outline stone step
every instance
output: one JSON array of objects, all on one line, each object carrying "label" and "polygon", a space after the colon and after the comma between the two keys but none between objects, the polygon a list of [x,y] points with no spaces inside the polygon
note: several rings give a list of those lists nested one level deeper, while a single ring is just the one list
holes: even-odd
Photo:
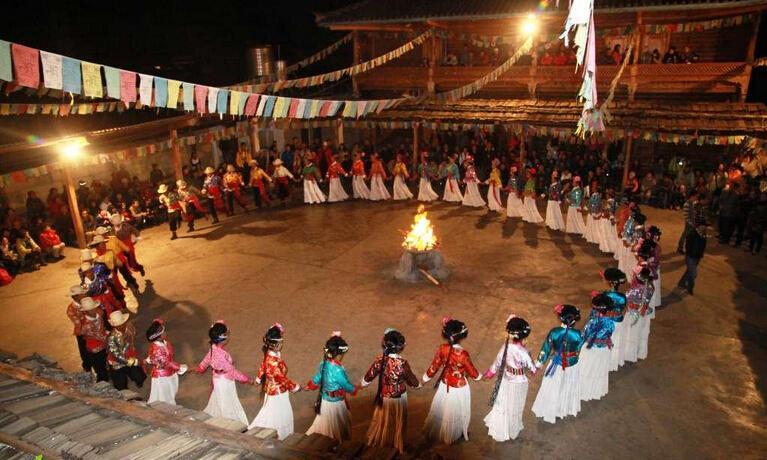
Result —
[{"label": "stone step", "polygon": [[172,435],[168,432],[161,429],[157,429],[121,443],[106,450],[100,453],[97,458],[107,460],[119,460],[148,447],[156,446],[164,441]]},{"label": "stone step", "polygon": [[26,415],[35,411],[48,409],[65,403],[71,401],[63,395],[57,394],[51,394],[33,398],[27,399],[4,405],[3,408],[8,411],[20,415]]},{"label": "stone step", "polygon": [[339,445],[339,441],[335,439],[317,433],[313,433],[303,440],[296,446],[300,449],[321,453],[331,453]]},{"label": "stone step", "polygon": [[209,441],[191,436],[187,434],[178,434],[167,438],[165,442],[157,446],[145,448],[128,458],[138,460],[150,460],[161,459],[180,458],[209,444]]},{"label": "stone step", "polygon": [[16,449],[11,446],[4,444],[0,443],[0,460],[7,460],[11,458],[19,452]]},{"label": "stone step", "polygon": [[238,421],[233,420],[220,417],[213,417],[203,422],[206,424],[220,428],[230,431],[237,432],[242,432],[248,427],[242,423]]},{"label": "stone step", "polygon": [[8,379],[0,381],[0,389],[11,387],[16,385],[20,385],[22,382],[17,380],[8,378]]},{"label": "stone step", "polygon": [[286,437],[282,442],[284,446],[291,447],[296,447],[300,442],[304,440],[307,436],[301,433],[292,433]]},{"label": "stone step", "polygon": [[20,418],[16,415],[12,413],[0,409],[0,427],[4,426]]},{"label": "stone step", "polygon": [[38,423],[32,419],[27,417],[21,417],[16,420],[0,428],[0,432],[15,436],[20,437],[36,428],[38,425]]},{"label": "stone step", "polygon": [[50,391],[32,384],[27,384],[25,383],[21,385],[17,385],[6,388],[0,389],[0,404],[3,404],[36,396],[41,396],[49,393]]}]

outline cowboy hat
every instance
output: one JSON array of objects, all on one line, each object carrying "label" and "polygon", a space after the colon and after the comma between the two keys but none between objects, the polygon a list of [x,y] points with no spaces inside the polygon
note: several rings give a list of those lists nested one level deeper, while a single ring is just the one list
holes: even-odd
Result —
[{"label": "cowboy hat", "polygon": [[101,226],[98,226],[95,231],[96,235],[100,235],[101,236],[105,235],[109,233],[109,228]]},{"label": "cowboy hat", "polygon": [[92,261],[94,258],[92,251],[89,249],[81,249],[80,252],[80,261],[83,262]]},{"label": "cowboy hat", "polygon": [[105,240],[102,235],[95,235],[92,240],[88,245],[90,247],[92,247],[105,242]]},{"label": "cowboy hat", "polygon": [[235,167],[232,165],[227,165],[226,170],[226,171],[232,173],[230,172],[235,172]]},{"label": "cowboy hat", "polygon": [[249,165],[252,166],[257,166],[258,164],[258,162],[254,159],[253,159],[249,161]]},{"label": "cowboy hat", "polygon": [[115,213],[109,217],[110,223],[112,223],[112,225],[119,225],[121,224],[123,220],[122,216],[118,213]]},{"label": "cowboy hat", "polygon": [[73,297],[79,295],[83,295],[87,293],[87,289],[81,285],[75,285],[70,287],[68,297]]},{"label": "cowboy hat", "polygon": [[108,321],[110,325],[114,327],[118,327],[124,324],[129,320],[130,314],[126,313],[121,310],[117,310],[112,312],[109,316]]},{"label": "cowboy hat", "polygon": [[278,158],[279,159],[275,159],[272,164],[275,166],[279,166],[283,164],[282,160]]},{"label": "cowboy hat", "polygon": [[89,271],[93,269],[93,265],[89,262],[87,261],[80,264],[80,271],[85,272]]},{"label": "cowboy hat", "polygon": [[163,194],[167,192],[168,190],[168,188],[166,184],[161,184],[158,189],[157,192],[159,194]]},{"label": "cowboy hat", "polygon": [[80,301],[80,305],[79,309],[82,311],[90,311],[95,309],[100,306],[100,302],[90,297],[85,297]]},{"label": "cowboy hat", "polygon": [[205,168],[204,173],[207,174],[211,174],[215,173],[215,169],[212,167],[209,166]]},{"label": "cowboy hat", "polygon": [[183,189],[187,187],[187,183],[183,180],[177,180],[176,183],[178,189]]}]

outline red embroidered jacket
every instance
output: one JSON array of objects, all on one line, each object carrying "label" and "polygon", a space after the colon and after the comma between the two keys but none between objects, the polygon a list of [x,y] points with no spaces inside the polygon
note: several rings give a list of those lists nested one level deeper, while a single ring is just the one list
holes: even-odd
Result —
[{"label": "red embroidered jacket", "polygon": [[352,169],[353,175],[358,176],[365,176],[365,165],[363,161],[364,160],[356,160],[353,162]]},{"label": "red embroidered jacket", "polygon": [[170,377],[179,371],[180,365],[174,361],[174,350],[170,342],[166,341],[162,343],[158,343],[158,341],[154,341],[150,345],[146,361],[152,367],[151,378],[162,377]]},{"label": "red embroidered jacket", "polygon": [[256,377],[261,380],[265,393],[270,396],[278,395],[288,391],[294,390],[298,385],[287,377],[288,368],[286,364],[281,358],[279,353],[269,351],[262,364]]},{"label": "red embroidered jacket", "polygon": [[108,334],[105,323],[104,314],[100,308],[93,311],[94,315],[92,317],[84,314],[81,329],[81,334],[86,340],[86,348],[91,353],[96,353],[106,349]]},{"label": "red embroidered jacket", "polygon": [[456,346],[450,351],[450,344],[442,344],[438,350],[431,364],[425,374],[430,378],[434,377],[443,366],[446,368],[441,381],[445,383],[449,386],[459,388],[465,386],[467,382],[466,375],[474,379],[479,378],[479,373],[473,364],[467,351],[462,348]]},{"label": "red embroidered jacket", "polygon": [[[406,393],[406,385],[417,388],[420,384],[418,379],[413,373],[408,362],[404,359],[397,355],[388,355],[386,362],[386,367],[383,375],[382,390],[381,395],[385,398],[398,398]],[[379,356],[372,364],[363,378],[365,386],[376,381],[381,370],[383,357]]]},{"label": "red embroidered jacket", "polygon": [[347,173],[342,166],[338,161],[333,161],[328,168],[327,174],[329,178],[337,178],[341,175],[345,175]]},{"label": "red embroidered jacket", "polygon": [[377,175],[381,176],[382,179],[386,179],[387,177],[384,167],[381,160],[375,159],[371,161],[371,166],[370,175],[372,176]]},{"label": "red embroidered jacket", "polygon": [[82,335],[82,325],[84,321],[84,314],[80,310],[78,305],[74,302],[70,302],[67,308],[67,315],[70,320],[73,324],[73,335],[78,336]]}]

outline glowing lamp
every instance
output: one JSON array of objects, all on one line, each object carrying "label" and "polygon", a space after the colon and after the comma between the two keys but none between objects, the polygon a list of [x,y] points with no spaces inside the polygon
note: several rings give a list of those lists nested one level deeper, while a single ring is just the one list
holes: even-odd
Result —
[{"label": "glowing lamp", "polygon": [[61,152],[65,159],[70,160],[75,160],[81,155],[83,147],[89,145],[88,141],[83,137],[77,137],[79,138],[70,139],[62,142],[61,147]]},{"label": "glowing lamp", "polygon": [[522,24],[522,32],[524,35],[529,37],[534,35],[538,30],[538,26],[539,26],[537,17],[534,13],[530,13],[526,18]]}]

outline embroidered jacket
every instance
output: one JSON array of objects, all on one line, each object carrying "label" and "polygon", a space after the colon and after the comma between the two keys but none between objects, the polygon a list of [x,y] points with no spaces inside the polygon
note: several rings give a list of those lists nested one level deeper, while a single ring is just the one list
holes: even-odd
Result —
[{"label": "embroidered jacket", "polygon": [[161,204],[166,207],[168,213],[173,213],[181,210],[181,206],[179,197],[177,193],[173,191],[168,192],[160,195],[158,199]]},{"label": "embroidered jacket", "polygon": [[250,179],[250,184],[248,184],[252,186],[256,186],[262,181],[266,182],[270,182],[272,181],[268,174],[261,168],[257,166],[251,169],[250,174],[251,174]]},{"label": "embroidered jacket", "polygon": [[406,166],[403,162],[399,161],[397,161],[394,166],[392,172],[393,176],[401,176],[405,179],[409,178],[409,174]]},{"label": "embroidered jacket", "polygon": [[534,196],[535,194],[535,180],[536,179],[532,178],[525,182],[524,189],[524,193],[529,195],[530,196]]},{"label": "embroidered jacket", "polygon": [[627,308],[629,313],[636,316],[645,316],[653,311],[652,310],[649,305],[654,293],[654,286],[652,282],[650,282],[645,285],[638,284],[630,288],[626,293]]},{"label": "embroidered jacket", "polygon": [[385,170],[382,163],[380,159],[372,159],[371,164],[370,175],[372,176],[377,175],[382,177],[382,179],[386,179],[387,177]]},{"label": "embroidered jacket", "polygon": [[298,385],[287,377],[288,369],[286,363],[282,360],[279,352],[269,351],[263,361],[256,377],[256,383],[260,383],[264,386],[264,390],[267,395],[272,396],[297,389]]},{"label": "embroidered jacket", "polygon": [[251,378],[234,367],[232,357],[224,347],[218,344],[214,344],[196,368],[197,373],[202,373],[206,371],[208,367],[211,367],[213,374],[213,378],[221,377],[243,383],[251,383]]},{"label": "embroidered jacket", "polygon": [[501,178],[501,174],[500,170],[496,167],[493,167],[491,171],[488,179],[488,183],[497,186],[495,187],[500,187],[502,184]]},{"label": "embroidered jacket", "polygon": [[590,196],[588,202],[588,209],[589,213],[593,216],[597,216],[601,215],[602,209],[602,199],[600,194],[596,193]]},{"label": "embroidered jacket", "polygon": [[359,159],[358,160],[354,160],[352,167],[352,172],[354,176],[365,176],[365,165],[363,160]]},{"label": "embroidered jacket", "polygon": [[452,179],[459,180],[460,178],[460,170],[457,164],[453,163],[452,164],[448,164],[446,168],[446,172],[448,179]]},{"label": "embroidered jacket", "polygon": [[551,329],[546,338],[542,346],[537,359],[537,364],[539,368],[551,357],[550,365],[546,372],[547,376],[552,374],[558,366],[564,369],[577,365],[580,350],[583,343],[579,329],[569,328],[562,326]]},{"label": "embroidered jacket", "polygon": [[287,181],[288,178],[295,179],[293,175],[284,165],[278,165],[275,169],[272,176],[279,180]]},{"label": "embroidered jacket", "polygon": [[338,161],[334,161],[329,165],[327,174],[329,178],[337,178],[341,175],[346,175],[346,172],[342,166]]},{"label": "embroidered jacket", "polygon": [[123,222],[119,229],[115,229],[116,238],[127,246],[128,250],[133,243],[133,237],[137,237],[141,234],[134,226],[127,222]]},{"label": "embroidered jacket", "polygon": [[472,166],[468,166],[466,169],[465,173],[464,182],[468,183],[471,182],[478,182],[478,180],[475,168]]},{"label": "embroidered jacket", "polygon": [[449,344],[442,344],[439,348],[425,374],[430,378],[433,378],[443,366],[445,368],[442,376],[441,381],[450,387],[460,388],[467,384],[466,375],[475,380],[479,377],[479,373],[472,362],[468,352],[458,345],[455,345],[451,348]]},{"label": "embroidered jacket", "polygon": [[[356,394],[356,388],[349,380],[344,367],[336,360],[329,359],[320,364],[317,371],[313,378],[308,382],[307,387],[312,390],[320,389],[323,401],[335,402],[345,400],[346,394]],[[322,380],[322,388],[319,387]]]},{"label": "embroidered jacket", "polygon": [[129,323],[124,333],[115,328],[111,331],[107,342],[109,353],[107,359],[110,366],[115,370],[127,366],[130,359],[138,356],[134,345],[135,329],[133,325]]},{"label": "embroidered jacket", "polygon": [[580,186],[576,186],[571,189],[567,195],[567,200],[570,206],[570,207],[579,208],[581,207],[583,196],[583,190]]},{"label": "embroidered jacket", "polygon": [[611,349],[613,345],[611,337],[615,328],[615,322],[608,318],[595,313],[587,322],[581,334],[584,344],[586,348],[604,348],[606,347]]},{"label": "embroidered jacket", "polygon": [[81,328],[81,334],[86,340],[86,347],[89,352],[94,353],[100,352],[106,348],[108,335],[104,318],[103,310],[97,309],[90,312],[93,316],[88,316],[87,314],[83,314],[83,320]]},{"label": "embroidered jacket", "polygon": [[560,201],[561,197],[562,187],[562,183],[558,180],[551,183],[548,190],[548,200],[553,201]]},{"label": "embroidered jacket", "polygon": [[622,322],[624,318],[627,300],[625,295],[621,293],[616,291],[609,290],[603,292],[610,297],[613,302],[613,307],[604,314],[603,316],[607,317],[613,321],[617,323]]},{"label": "embroidered jacket", "polygon": [[[386,360],[386,366],[383,372],[381,396],[385,398],[399,398],[406,393],[406,385],[413,387],[417,387],[421,384],[416,376],[415,376],[406,360],[397,354],[389,354]],[[379,356],[372,364],[363,378],[362,382],[362,386],[366,386],[374,382],[378,377],[381,372],[383,357]]]},{"label": "embroidered jacket", "polygon": [[636,229],[635,226],[633,215],[630,215],[625,222],[623,227],[623,231],[621,237],[625,244],[632,244],[634,241],[634,237]]},{"label": "embroidered jacket", "polygon": [[180,365],[174,361],[174,350],[170,342],[163,340],[156,340],[151,343],[146,361],[152,368],[151,375],[152,378],[163,377],[170,377],[179,371]]},{"label": "embroidered jacket", "polygon": [[511,173],[509,177],[508,184],[507,182],[507,187],[511,192],[515,192],[517,193],[521,191],[522,187],[522,181],[519,175]]},{"label": "embroidered jacket", "polygon": [[212,174],[207,176],[204,181],[203,185],[203,189],[209,192],[212,190],[221,190],[222,184],[221,177],[216,174]]},{"label": "embroidered jacket", "polygon": [[429,167],[428,163],[422,162],[418,165],[417,170],[421,178],[428,180],[433,176],[432,172]]},{"label": "embroidered jacket", "polygon": [[503,363],[504,346],[501,347],[490,369],[485,375],[488,378],[492,378],[500,371],[504,372],[503,379],[514,382],[526,382],[527,378],[524,373],[524,369],[535,370],[535,366],[528,350],[521,343],[513,342],[508,343],[506,362]]},{"label": "embroidered jacket", "polygon": [[67,306],[67,310],[66,312],[69,319],[72,323],[74,328],[73,331],[73,335],[78,336],[82,336],[82,326],[84,319],[84,315],[82,311],[80,311],[79,306],[80,305],[73,301]]},{"label": "embroidered jacket", "polygon": [[303,179],[305,180],[318,181],[321,177],[320,172],[315,164],[311,163],[303,167],[302,172]]}]

